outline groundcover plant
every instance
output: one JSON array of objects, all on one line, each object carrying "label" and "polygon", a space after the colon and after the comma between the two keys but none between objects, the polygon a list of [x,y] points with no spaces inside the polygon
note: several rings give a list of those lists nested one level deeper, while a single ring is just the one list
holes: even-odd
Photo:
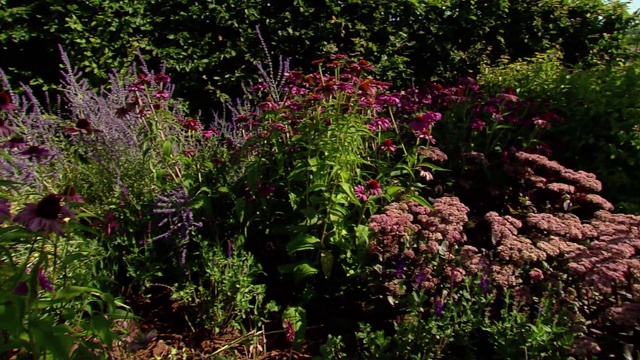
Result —
[{"label": "groundcover plant", "polygon": [[171,99],[174,88],[166,68],[155,72],[141,61],[97,91],[89,88],[62,53],[65,69],[61,98],[41,105],[27,87],[18,97],[4,79],[0,96],[2,149],[1,168],[0,350],[9,358],[272,358],[453,359],[594,358],[637,353],[640,287],[640,217],[614,213],[612,204],[597,194],[603,186],[592,173],[570,169],[555,161],[544,141],[545,131],[563,120],[556,112],[507,88],[496,94],[485,94],[470,74],[452,86],[430,83],[400,89],[373,77],[374,64],[338,54],[314,62],[319,71],[307,74],[288,68],[288,61],[258,67],[262,81],[245,86],[246,98],[227,105],[228,112],[206,126]]}]

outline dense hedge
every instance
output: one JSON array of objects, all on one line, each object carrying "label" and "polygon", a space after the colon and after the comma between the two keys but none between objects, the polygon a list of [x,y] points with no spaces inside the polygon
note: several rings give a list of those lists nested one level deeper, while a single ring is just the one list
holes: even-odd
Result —
[{"label": "dense hedge", "polygon": [[265,56],[255,29],[258,25],[271,52],[294,58],[296,67],[308,66],[311,61],[328,53],[340,52],[364,57],[378,64],[381,76],[396,81],[451,77],[503,56],[518,59],[551,49],[560,48],[567,63],[598,61],[616,56],[620,49],[622,36],[633,22],[622,4],[606,4],[600,0],[546,0],[533,2],[526,0],[477,0],[328,0],[324,1],[296,0],[261,1],[257,0],[209,1],[177,0],[7,0],[5,6],[0,6],[0,56],[2,66],[14,79],[29,83],[55,83],[58,79],[58,44],[62,45],[74,63],[95,80],[106,77],[107,69],[127,67],[139,47],[145,56],[165,60],[182,92],[178,94],[201,108],[211,107],[211,99],[240,96],[239,81],[251,78],[255,73],[252,62]]}]

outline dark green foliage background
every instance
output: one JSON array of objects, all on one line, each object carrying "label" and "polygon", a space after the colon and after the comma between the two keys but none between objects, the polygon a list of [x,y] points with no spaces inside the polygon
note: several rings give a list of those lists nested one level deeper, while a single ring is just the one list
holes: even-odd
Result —
[{"label": "dark green foliage background", "polygon": [[124,69],[135,57],[135,51],[139,48],[152,65],[165,60],[182,98],[188,98],[193,108],[206,109],[219,106],[216,100],[234,98],[242,95],[239,82],[256,77],[254,61],[264,59],[264,53],[255,30],[258,25],[270,51],[294,59],[293,67],[307,69],[312,60],[336,52],[361,56],[377,64],[380,78],[393,80],[397,83],[414,79],[418,82],[432,78],[449,79],[506,55],[515,60],[551,49],[561,49],[567,63],[587,62],[592,63],[613,58],[620,52],[622,35],[634,22],[622,5],[606,5],[600,0],[546,0],[540,1],[508,0],[276,0],[270,1],[248,0],[0,0],[0,65],[12,78],[13,82],[21,81],[32,85],[57,83],[59,62],[58,43],[67,51],[73,64],[80,67],[97,85],[102,83],[110,69]]}]

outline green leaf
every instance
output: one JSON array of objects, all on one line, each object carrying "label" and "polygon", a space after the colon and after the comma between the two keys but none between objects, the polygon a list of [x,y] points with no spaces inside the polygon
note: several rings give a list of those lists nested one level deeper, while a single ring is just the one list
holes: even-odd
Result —
[{"label": "green leaf", "polygon": [[321,267],[325,276],[325,278],[329,278],[332,270],[334,259],[333,255],[330,251],[326,250],[322,250],[320,254],[321,255],[320,257]]},{"label": "green leaf", "polygon": [[388,196],[393,196],[399,192],[403,191],[404,189],[403,187],[397,186],[389,186],[385,188],[385,191]]},{"label": "green leaf", "polygon": [[74,286],[67,286],[57,292],[55,298],[61,300],[66,300],[71,299],[78,296],[82,294],[91,293],[95,293],[99,294],[101,292],[96,289],[88,287]]},{"label": "green leaf", "polygon": [[297,283],[306,278],[316,274],[318,273],[318,269],[317,269],[313,267],[307,263],[303,263],[298,265],[294,268],[294,281]]},{"label": "green leaf", "polygon": [[173,146],[171,141],[170,140],[166,140],[163,144],[162,149],[162,154],[164,158],[169,158],[173,151]]},{"label": "green leaf", "polygon": [[314,236],[306,234],[301,234],[303,235],[297,237],[292,241],[291,241],[286,245],[287,253],[292,254],[298,251],[311,250],[315,249],[321,240]]}]

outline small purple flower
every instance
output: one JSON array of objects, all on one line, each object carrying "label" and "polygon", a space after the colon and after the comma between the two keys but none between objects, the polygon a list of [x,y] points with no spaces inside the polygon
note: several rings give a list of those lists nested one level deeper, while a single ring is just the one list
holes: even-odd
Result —
[{"label": "small purple flower", "polygon": [[487,278],[483,278],[480,283],[480,286],[482,290],[485,295],[489,292],[489,282]]},{"label": "small purple flower", "polygon": [[405,260],[402,254],[399,254],[398,256],[398,260],[396,264],[396,278],[398,279],[402,279],[404,278],[404,274]]},{"label": "small purple flower", "polygon": [[364,186],[360,185],[359,185],[354,188],[354,190],[355,194],[358,199],[365,201],[368,199]]},{"label": "small purple flower", "polygon": [[439,298],[436,300],[434,313],[436,316],[442,316],[442,315],[444,311],[444,301],[440,298]]},{"label": "small purple flower", "polygon": [[420,269],[420,270],[416,276],[416,288],[418,289],[420,288],[422,283],[424,280],[425,274],[424,269]]},{"label": "small purple flower", "polygon": [[42,269],[38,269],[38,282],[41,289],[47,291],[53,291],[53,288],[51,283],[44,273]]}]

